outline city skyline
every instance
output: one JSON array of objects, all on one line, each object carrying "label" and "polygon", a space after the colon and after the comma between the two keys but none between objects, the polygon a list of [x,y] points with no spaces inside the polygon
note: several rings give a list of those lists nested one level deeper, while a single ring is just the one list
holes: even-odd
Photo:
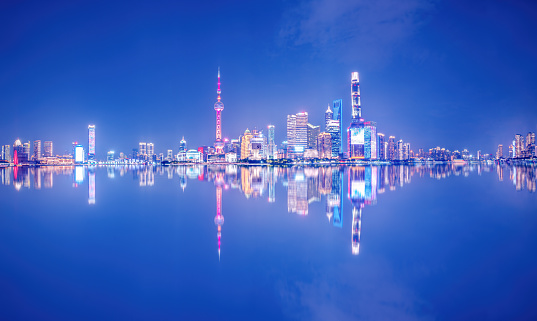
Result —
[{"label": "city skyline", "polygon": [[[192,121],[199,119],[214,119],[214,74],[218,66],[222,67],[227,111],[222,116],[222,137],[237,137],[247,128],[276,126],[276,143],[281,143],[285,121],[281,115],[309,112],[311,124],[322,125],[325,107],[335,99],[343,98],[343,125],[350,122],[350,100],[347,76],[357,69],[362,79],[362,105],[367,117],[379,124],[377,131],[400,138],[422,148],[438,145],[451,149],[486,150],[493,153],[499,143],[507,145],[512,133],[537,132],[535,82],[534,78],[536,43],[531,33],[536,23],[528,12],[535,12],[535,3],[510,4],[497,1],[479,3],[418,1],[408,4],[386,1],[363,8],[361,1],[331,2],[253,4],[239,1],[231,5],[216,4],[212,6],[138,3],[127,8],[119,4],[84,6],[76,4],[7,4],[2,12],[0,95],[0,104],[8,121],[0,130],[0,138],[11,144],[18,136],[23,140],[54,141],[57,152],[69,150],[72,141],[86,142],[86,125],[97,124],[97,158],[104,158],[108,150],[128,151],[140,141],[152,141],[155,145],[175,149],[182,136],[194,147],[214,141],[214,122]],[[341,37],[360,28],[370,30],[371,35],[358,32],[349,38]],[[372,35],[383,35],[382,41],[372,42]],[[19,18],[29,14],[35,18],[30,21]],[[408,20],[392,19],[400,15]],[[223,28],[214,35],[214,28]]]}]

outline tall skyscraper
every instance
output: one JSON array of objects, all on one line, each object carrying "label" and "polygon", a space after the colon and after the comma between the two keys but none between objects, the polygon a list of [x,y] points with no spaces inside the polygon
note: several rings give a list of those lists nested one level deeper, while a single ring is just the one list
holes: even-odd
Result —
[{"label": "tall skyscraper", "polygon": [[329,104],[325,113],[325,132],[327,132],[328,125],[329,121],[333,120],[333,114],[334,114],[330,107],[330,105]]},{"label": "tall skyscraper", "polygon": [[377,139],[376,126],[376,122],[370,121],[364,122],[364,158],[370,160],[375,160],[378,158]]},{"label": "tall skyscraper", "polygon": [[499,159],[503,157],[503,145],[501,144],[499,144],[497,150],[496,155],[496,159]]},{"label": "tall skyscraper", "polygon": [[332,150],[331,154],[331,158],[337,158],[339,155],[341,143],[341,138],[340,134],[341,130],[339,126],[340,126],[340,122],[337,120],[332,119],[328,122],[326,131],[331,135],[331,143],[332,145],[331,150]]},{"label": "tall skyscraper", "polygon": [[250,155],[250,143],[253,136],[250,131],[247,128],[244,133],[240,138],[240,159],[247,159]]},{"label": "tall skyscraper", "polygon": [[214,144],[216,152],[216,154],[222,154],[223,150],[224,144],[222,140],[221,129],[221,113],[224,109],[224,105],[221,101],[220,72],[220,68],[218,68],[218,76],[217,101],[214,105],[214,108],[216,112],[216,139]]},{"label": "tall skyscraper", "polygon": [[275,126],[273,125],[268,125],[268,159],[272,159],[276,158],[275,156],[276,152],[275,137]]},{"label": "tall skyscraper", "polygon": [[40,140],[36,140],[35,142],[34,140],[34,145],[33,156],[34,160],[38,160],[41,159],[42,155],[41,148],[41,142]]},{"label": "tall skyscraper", "polygon": [[352,111],[352,122],[358,122],[358,120],[362,117],[361,112],[360,90],[359,83],[359,76],[358,72],[352,72],[351,77],[351,89]]},{"label": "tall skyscraper", "polygon": [[139,144],[138,155],[139,159],[144,160],[148,159],[147,158],[147,143],[143,142],[140,142]]},{"label": "tall skyscraper", "polygon": [[338,121],[339,125],[338,142],[338,150],[339,148],[338,154],[341,155],[343,154],[343,125],[342,121],[343,101],[342,99],[337,99],[333,101],[333,120],[334,120]]},{"label": "tall skyscraper", "polygon": [[88,128],[88,161],[94,161],[95,159],[95,125],[89,125]]},{"label": "tall skyscraper", "polygon": [[386,160],[386,152],[384,146],[385,148],[385,138],[384,134],[380,133],[377,133],[377,139],[378,155],[378,159],[381,160]]},{"label": "tall skyscraper", "polygon": [[24,161],[29,161],[31,157],[31,154],[30,141],[29,141],[25,143],[24,142],[23,146],[25,157]]},{"label": "tall skyscraper", "polygon": [[154,150],[154,144],[152,143],[148,143],[147,146],[147,157],[149,161],[153,161],[153,155],[155,155]]},{"label": "tall skyscraper", "polygon": [[2,159],[8,162],[10,162],[12,161],[11,156],[11,149],[10,151],[11,146],[9,145],[5,145],[3,146],[2,147]]},{"label": "tall skyscraper", "polygon": [[315,126],[309,123],[307,125],[307,131],[308,141],[307,148],[317,150],[317,137],[320,133],[320,126]]},{"label": "tall skyscraper", "polygon": [[307,127],[308,121],[308,112],[302,112],[295,115],[287,115],[287,140],[288,144],[287,149],[287,157],[292,158],[301,157],[307,147],[308,143]]},{"label": "tall skyscraper", "polygon": [[317,147],[319,158],[323,159],[326,158],[332,158],[332,149],[331,134],[326,132],[323,132],[318,135],[317,140]]},{"label": "tall skyscraper", "polygon": [[391,161],[396,160],[397,158],[397,151],[396,153],[397,147],[395,141],[395,137],[393,136],[389,136],[388,143],[388,155],[387,153],[388,158],[387,159]]},{"label": "tall skyscraper", "polygon": [[44,156],[47,157],[52,157],[53,155],[53,142],[51,141],[45,141],[44,144]]},{"label": "tall skyscraper", "polygon": [[523,157],[524,147],[524,140],[522,135],[516,133],[514,143],[515,141],[515,157],[518,158]]},{"label": "tall skyscraper", "polygon": [[287,118],[287,122],[286,126],[287,132],[287,157],[289,158],[293,158],[294,156],[295,145],[296,133],[296,115],[288,115]]},{"label": "tall skyscraper", "polygon": [[182,140],[180,141],[179,148],[179,152],[186,152],[187,150],[187,143],[183,136]]}]

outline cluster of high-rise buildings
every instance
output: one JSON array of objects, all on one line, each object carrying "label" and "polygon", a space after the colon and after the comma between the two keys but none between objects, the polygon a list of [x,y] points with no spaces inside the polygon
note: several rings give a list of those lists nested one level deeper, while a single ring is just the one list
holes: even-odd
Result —
[{"label": "cluster of high-rise buildings", "polygon": [[[224,107],[221,97],[220,69],[218,69],[217,100],[214,105],[216,115],[215,142],[210,146],[201,146],[196,149],[188,149],[184,136],[180,142],[177,154],[171,148],[164,153],[156,153],[154,144],[150,142],[139,142],[138,148],[133,148],[130,155],[122,153],[117,154],[113,151],[107,151],[106,162],[111,163],[203,162],[224,162],[231,163],[239,161],[262,161],[280,159],[318,159],[322,160],[335,159],[342,160],[387,161],[394,162],[420,159],[424,160],[447,161],[456,159],[471,160],[488,160],[506,158],[523,159],[537,156],[537,148],[535,144],[535,133],[529,132],[525,138],[520,134],[516,134],[505,156],[503,145],[499,145],[495,155],[483,154],[479,150],[476,155],[472,155],[465,149],[461,152],[438,147],[426,151],[419,149],[417,153],[410,149],[410,144],[401,139],[396,140],[395,136],[387,136],[377,131],[377,123],[364,118],[362,114],[359,73],[352,71],[350,84],[351,94],[351,120],[345,135],[343,129],[343,99],[335,99],[327,108],[324,114],[324,126],[310,124],[308,112],[287,115],[286,128],[286,138],[279,147],[275,142],[275,125],[269,125],[265,131],[255,128],[251,130],[247,129],[236,139],[222,138],[222,114]],[[89,163],[95,163],[95,125],[89,125],[87,152],[83,145],[74,141],[72,152],[65,155],[53,155],[53,141],[36,141],[23,143],[18,139],[11,145],[1,145],[0,161],[15,164],[34,164],[63,165]]]},{"label": "cluster of high-rise buildings", "polygon": [[535,132],[528,132],[525,138],[520,134],[516,134],[512,142],[508,147],[507,155],[504,154],[504,149],[502,144],[499,144],[496,153],[496,159],[508,158],[515,159],[523,159],[528,158],[537,157],[537,146],[535,142]]}]

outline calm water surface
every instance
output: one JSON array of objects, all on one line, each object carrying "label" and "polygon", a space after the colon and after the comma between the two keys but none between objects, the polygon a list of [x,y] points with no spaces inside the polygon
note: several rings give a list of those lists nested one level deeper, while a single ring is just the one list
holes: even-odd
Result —
[{"label": "calm water surface", "polygon": [[295,167],[291,168],[220,166],[150,167],[0,168],[0,320],[392,320],[537,320],[537,216],[536,167],[464,166],[438,165],[430,166]]}]

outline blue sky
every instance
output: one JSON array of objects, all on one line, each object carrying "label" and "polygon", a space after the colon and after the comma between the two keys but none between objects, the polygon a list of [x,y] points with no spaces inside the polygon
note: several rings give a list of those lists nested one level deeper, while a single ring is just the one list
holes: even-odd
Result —
[{"label": "blue sky", "polygon": [[377,122],[379,131],[410,142],[412,150],[442,146],[453,150],[467,148],[472,151],[494,152],[496,144],[508,144],[515,134],[537,131],[537,40],[537,5],[530,1],[405,1],[387,0],[371,1],[320,0],[316,1],[232,1],[209,2],[139,1],[132,3],[105,1],[54,2],[30,1],[4,2],[0,5],[0,105],[3,121],[0,127],[0,144],[12,144],[14,140],[53,140],[58,153],[69,150],[72,140],[87,144],[87,124],[96,124],[97,155],[102,158],[111,149],[128,153],[141,141],[154,142],[156,152],[176,151],[183,135],[191,147],[211,144],[214,139],[217,67],[222,69],[222,130],[225,137],[236,138],[247,128],[265,128],[269,124],[275,124],[277,143],[285,140],[285,115],[307,110],[312,124],[321,124],[327,104],[334,99],[343,98],[345,125],[350,121],[350,72],[360,71],[363,117]]}]

